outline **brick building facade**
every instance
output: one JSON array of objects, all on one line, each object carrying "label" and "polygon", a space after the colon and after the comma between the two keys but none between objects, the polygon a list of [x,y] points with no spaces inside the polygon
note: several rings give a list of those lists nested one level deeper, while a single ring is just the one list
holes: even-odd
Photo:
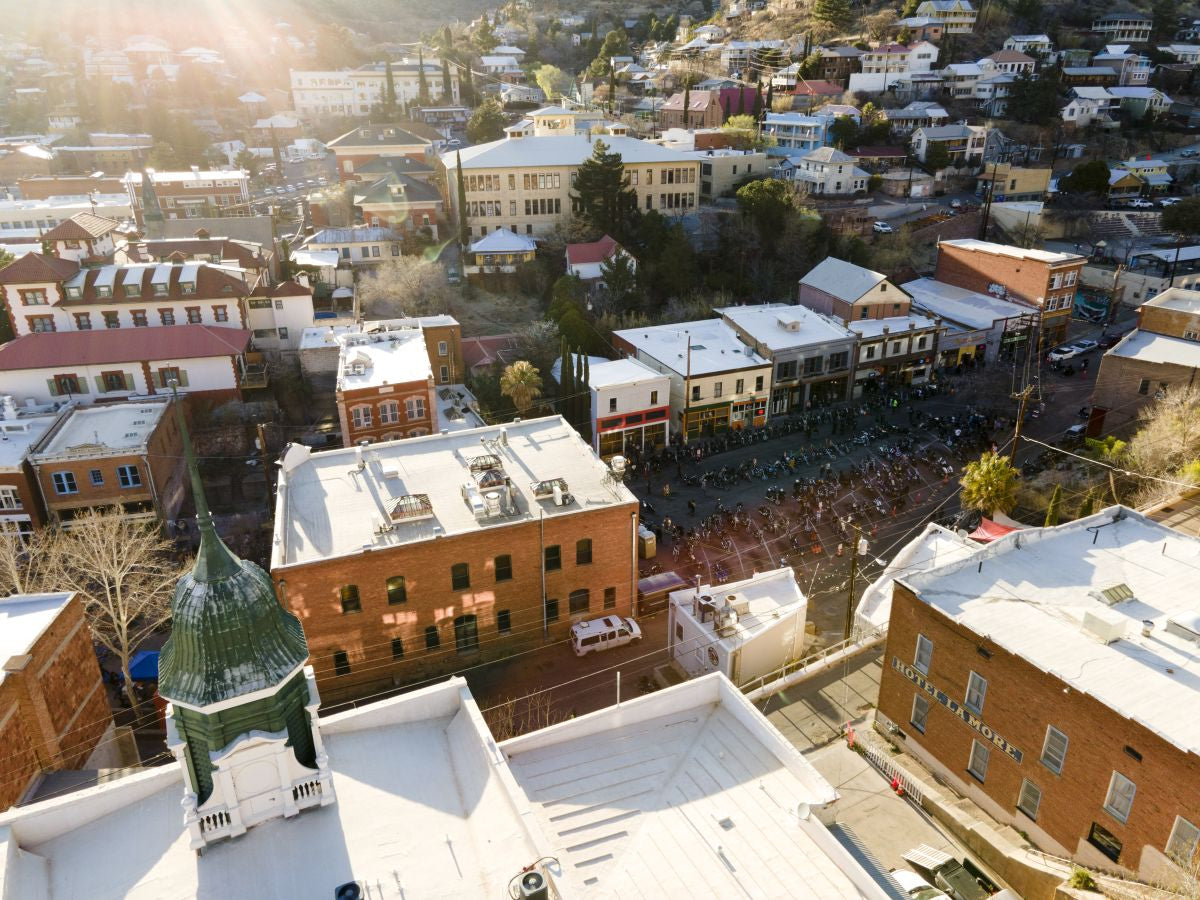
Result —
[{"label": "brick building facade", "polygon": [[[993,544],[985,555],[895,582],[878,708],[881,720],[894,723],[900,743],[993,816],[1026,834],[1039,848],[1100,870],[1133,872],[1144,878],[1171,880],[1169,858],[1196,854],[1200,823],[1200,757],[1183,730],[1168,721],[1197,702],[1181,655],[1194,660],[1197,635],[1176,624],[1186,619],[1180,607],[1196,609],[1195,592],[1182,587],[1193,575],[1147,568],[1195,550],[1196,541],[1118,507],[1060,528],[1019,532]],[[1192,599],[1165,603],[1154,588],[1185,591]],[[1192,703],[1175,709],[1172,704],[1189,695]],[[1151,615],[1148,635],[1140,619]]]},{"label": "brick building facade", "polygon": [[934,279],[981,293],[990,293],[1035,307],[1042,312],[1042,350],[1047,351],[1065,339],[1076,293],[1086,258],[1077,254],[1028,249],[971,239],[941,241],[938,245],[937,265]]},{"label": "brick building facade", "polygon": [[[35,595],[16,595],[0,599],[0,614],[5,620],[8,637],[4,642],[5,659],[0,684],[0,743],[5,749],[0,774],[0,810],[19,802],[41,773],[64,769],[80,769],[112,725],[111,711],[80,600],[70,593]],[[24,641],[13,638],[14,632],[33,637]]]},{"label": "brick building facade", "polygon": [[573,622],[609,612],[630,616],[636,589],[637,502],[561,418],[554,417],[354,449],[312,453],[295,445],[285,453],[281,472],[272,573],[281,601],[300,618],[309,642],[321,696],[329,703],[353,699],[565,639]]}]

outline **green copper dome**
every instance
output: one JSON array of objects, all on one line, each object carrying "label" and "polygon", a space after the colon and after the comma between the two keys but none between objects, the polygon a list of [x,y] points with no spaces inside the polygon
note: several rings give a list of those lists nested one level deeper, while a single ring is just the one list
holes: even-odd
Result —
[{"label": "green copper dome", "polygon": [[166,699],[199,708],[280,685],[288,675],[308,660],[308,649],[300,621],[278,603],[269,574],[253,563],[236,557],[218,537],[204,495],[180,403],[175,402],[192,484],[201,541],[193,570],[178,581],[173,600],[171,634],[159,657],[159,693]]}]

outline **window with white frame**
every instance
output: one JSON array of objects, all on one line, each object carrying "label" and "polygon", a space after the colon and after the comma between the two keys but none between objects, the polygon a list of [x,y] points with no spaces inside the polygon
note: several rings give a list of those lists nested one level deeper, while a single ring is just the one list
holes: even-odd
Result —
[{"label": "window with white frame", "polygon": [[354,428],[362,428],[371,427],[372,423],[372,415],[371,408],[366,406],[359,406],[351,409],[351,419]]},{"label": "window with white frame", "polygon": [[925,734],[929,705],[928,697],[921,693],[917,693],[914,697],[913,705],[910,720],[910,724],[920,732]]},{"label": "window with white frame", "polygon": [[6,509],[13,510],[22,508],[22,502],[17,488],[12,486],[0,486],[0,509]]},{"label": "window with white frame", "polygon": [[1200,828],[1181,816],[1177,815],[1166,846],[1166,854],[1189,871],[1195,871],[1195,867],[1200,860]]},{"label": "window with white frame", "polygon": [[968,772],[981,782],[985,781],[986,777],[989,759],[989,748],[978,740],[973,740],[968,765]]},{"label": "window with white frame", "polygon": [[379,414],[380,424],[396,424],[399,420],[399,404],[395,401],[389,401],[379,404]]},{"label": "window with white frame", "polygon": [[986,695],[987,685],[986,679],[973,671],[970,672],[964,704],[969,709],[977,714],[982,714]]},{"label": "window with white frame", "polygon": [[140,487],[142,483],[140,472],[136,465],[124,465],[116,467],[120,486],[126,488]]},{"label": "window with white frame", "polygon": [[933,643],[924,634],[918,634],[914,659],[914,667],[923,673],[928,675],[933,649]]},{"label": "window with white frame", "polygon": [[74,473],[68,471],[53,473],[52,478],[56,493],[61,494],[73,494],[78,493],[78,488]]},{"label": "window with white frame", "polygon": [[1041,761],[1048,769],[1057,774],[1061,773],[1064,764],[1069,741],[1066,734],[1052,726],[1048,726],[1045,738],[1041,757]]},{"label": "window with white frame", "polygon": [[424,418],[426,414],[425,399],[420,397],[413,397],[406,400],[406,415],[409,420]]},{"label": "window with white frame", "polygon": [[1016,806],[1023,813],[1031,819],[1036,821],[1042,795],[1041,789],[1028,779],[1024,779],[1022,783]]},{"label": "window with white frame", "polygon": [[1104,805],[1104,809],[1120,822],[1126,822],[1130,814],[1136,790],[1136,784],[1119,772],[1113,771]]}]

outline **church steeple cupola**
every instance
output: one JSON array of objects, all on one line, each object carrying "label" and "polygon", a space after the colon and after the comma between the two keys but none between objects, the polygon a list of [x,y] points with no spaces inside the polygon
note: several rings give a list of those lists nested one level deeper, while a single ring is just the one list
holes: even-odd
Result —
[{"label": "church steeple cupola", "polygon": [[178,581],[173,599],[171,635],[159,655],[159,694],[168,701],[168,743],[186,773],[185,818],[195,848],[235,835],[268,818],[292,815],[306,807],[333,803],[333,787],[317,724],[318,697],[303,630],[298,619],[279,604],[269,575],[253,562],[238,558],[219,537],[207,503],[178,395],[174,401],[194,498],[200,541],[194,567]]}]

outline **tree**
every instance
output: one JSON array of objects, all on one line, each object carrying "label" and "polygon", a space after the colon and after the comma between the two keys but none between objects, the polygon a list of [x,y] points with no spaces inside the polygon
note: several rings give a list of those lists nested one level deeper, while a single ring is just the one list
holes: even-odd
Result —
[{"label": "tree", "polygon": [[252,177],[257,176],[261,167],[261,160],[247,148],[242,148],[235,157],[234,161],[235,165],[244,170]]},{"label": "tree", "polygon": [[619,250],[600,264],[600,271],[607,299],[606,307],[611,311],[619,313],[625,311],[634,295],[636,286],[636,269],[630,257],[624,252]]},{"label": "tree", "polygon": [[1060,519],[1060,509],[1062,502],[1062,495],[1063,493],[1061,484],[1056,484],[1048,505],[1044,521],[1044,527],[1049,527],[1058,526]]},{"label": "tree", "polygon": [[3,249],[0,249],[0,270],[11,264],[16,258],[9,252]]},{"label": "tree", "polygon": [[487,14],[483,16],[480,26],[475,31],[472,37],[473,42],[481,54],[489,54],[499,43]]},{"label": "tree", "polygon": [[764,244],[772,248],[777,237],[783,230],[788,214],[793,208],[792,200],[793,196],[792,188],[784,181],[777,179],[760,179],[749,183],[738,189],[735,196],[742,213],[754,223]]},{"label": "tree", "polygon": [[684,129],[688,129],[690,126],[690,86],[685,86],[683,98],[683,125]]},{"label": "tree", "polygon": [[273,124],[270,128],[271,145],[276,174],[278,177],[282,177],[284,168],[282,154],[277,134]]},{"label": "tree", "polygon": [[573,86],[573,81],[568,74],[556,66],[548,64],[543,64],[533,73],[536,83],[546,96],[548,102],[553,102],[553,98],[568,94]]},{"label": "tree", "polygon": [[968,463],[961,480],[961,503],[963,507],[980,511],[987,515],[995,512],[1008,513],[1016,505],[1016,488],[1018,474],[1008,457],[987,451],[978,460]]},{"label": "tree", "polygon": [[1164,230],[1180,235],[1193,235],[1200,234],[1200,197],[1189,197],[1164,209],[1161,216],[1161,225]]},{"label": "tree", "polygon": [[858,146],[859,127],[852,117],[839,115],[829,127],[829,132],[833,146],[846,150],[854,148]]},{"label": "tree", "polygon": [[571,424],[572,418],[575,388],[574,377],[573,358],[566,340],[562,337],[559,364],[559,405],[558,412]]},{"label": "tree", "polygon": [[418,67],[418,86],[417,103],[421,106],[427,106],[430,102],[430,97],[429,88],[424,66],[423,55],[423,50],[419,50]]},{"label": "tree", "polygon": [[1093,514],[1096,501],[1096,491],[1094,487],[1089,487],[1080,506],[1078,513],[1077,518],[1084,518]]},{"label": "tree", "polygon": [[520,414],[525,415],[541,395],[542,387],[542,379],[537,369],[527,361],[521,360],[511,364],[504,369],[500,381],[500,387],[502,394],[510,399]]},{"label": "tree", "polygon": [[160,170],[166,170],[177,169],[181,167],[181,163],[174,147],[169,142],[159,141],[153,144],[147,158],[148,167]]},{"label": "tree", "polygon": [[473,73],[468,59],[468,63],[461,66],[461,75],[462,79],[460,87],[460,96],[463,104],[469,106],[474,105],[476,97],[473,79]]},{"label": "tree", "polygon": [[862,20],[863,27],[871,40],[877,42],[883,42],[897,21],[898,17],[894,9],[884,9],[877,13],[864,16]]},{"label": "tree", "polygon": [[0,588],[7,593],[69,590],[78,593],[94,640],[114,655],[119,663],[127,696],[135,709],[139,705],[129,667],[131,657],[151,634],[169,620],[174,586],[185,570],[173,561],[174,543],[161,537],[156,526],[128,518],[118,507],[107,510],[91,509],[74,519],[70,531],[37,531],[24,543],[14,540],[0,541]]},{"label": "tree", "polygon": [[908,45],[912,42],[912,32],[908,25],[903,25],[900,29],[897,35],[897,42],[901,44]]},{"label": "tree", "polygon": [[1021,122],[1041,124],[1053,120],[1059,113],[1059,98],[1061,90],[1061,83],[1058,77],[1058,70],[1052,67],[1046,67],[1035,77],[1029,72],[1021,72],[1011,86],[1008,107],[1011,117]]},{"label": "tree", "polygon": [[385,116],[391,119],[395,117],[397,108],[397,97],[393,70],[391,61],[387,60],[385,67],[385,86],[384,109]]},{"label": "tree", "polygon": [[1070,192],[1075,194],[1086,193],[1101,195],[1107,194],[1110,177],[1110,170],[1108,164],[1103,160],[1098,159],[1083,163],[1076,167],[1066,179],[1064,187]]},{"label": "tree", "polygon": [[503,135],[507,120],[499,103],[493,98],[488,98],[479,105],[473,114],[467,125],[467,137],[474,144],[485,143],[500,139]]},{"label": "tree", "polygon": [[626,184],[622,157],[619,153],[609,152],[609,147],[601,140],[595,140],[591,157],[583,162],[578,171],[575,186],[577,194],[571,195],[577,203],[580,217],[594,228],[613,237],[619,242],[627,242],[637,217],[637,194]]},{"label": "tree", "polygon": [[905,19],[915,16],[917,8],[920,4],[921,0],[905,0],[902,9],[900,18]]},{"label": "tree", "polygon": [[600,78],[606,76],[612,67],[611,62],[612,57],[629,55],[630,51],[628,37],[624,29],[618,28],[609,32],[605,37],[587,70],[587,75],[592,78]]},{"label": "tree", "polygon": [[1090,160],[1075,167],[1074,171],[1064,179],[1067,190],[1073,193],[1085,193],[1104,194],[1109,193],[1109,164],[1101,160]]},{"label": "tree", "polygon": [[754,118],[749,115],[736,115],[728,118],[722,127],[722,132],[728,140],[732,148],[741,150],[762,149],[775,144],[774,135],[761,133]]},{"label": "tree", "polygon": [[445,272],[441,264],[418,255],[394,257],[363,274],[355,287],[364,316],[376,319],[442,314],[450,311],[453,294],[446,281]]},{"label": "tree", "polygon": [[467,205],[464,174],[461,159],[461,151],[456,151],[456,176],[459,237],[460,248],[464,249],[470,244],[470,228],[467,213]]},{"label": "tree", "polygon": [[931,173],[935,173],[948,167],[951,161],[949,153],[944,143],[939,141],[931,142],[927,145],[924,163],[926,169]]},{"label": "tree", "polygon": [[450,104],[453,98],[452,89],[452,82],[450,68],[450,64],[448,58],[443,54],[441,62],[442,70],[442,87],[441,102],[446,105]]},{"label": "tree", "polygon": [[826,24],[839,33],[845,32],[853,24],[854,16],[849,0],[814,0],[810,14],[813,21]]},{"label": "tree", "polygon": [[1129,442],[1128,455],[1133,467],[1143,474],[1159,476],[1185,466],[1200,457],[1200,389],[1193,385],[1175,387],[1161,394],[1143,411],[1140,428]]}]

